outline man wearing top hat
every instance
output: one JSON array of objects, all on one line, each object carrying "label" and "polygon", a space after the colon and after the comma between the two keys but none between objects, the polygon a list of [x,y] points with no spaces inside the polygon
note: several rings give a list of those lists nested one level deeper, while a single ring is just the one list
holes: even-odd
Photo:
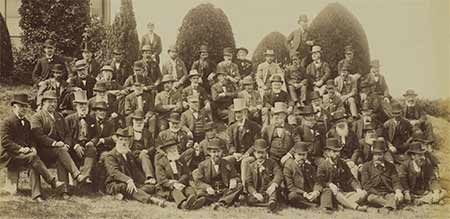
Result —
[{"label": "man wearing top hat", "polygon": [[165,63],[162,66],[162,70],[161,72],[162,76],[167,75],[172,75],[175,80],[173,84],[173,88],[176,89],[180,89],[184,88],[186,83],[188,79],[188,73],[185,64],[178,56],[177,49],[175,45],[169,47],[168,52],[169,56],[169,60]]},{"label": "man wearing top hat", "polygon": [[205,203],[205,198],[197,196],[195,189],[190,186],[191,174],[187,163],[182,155],[180,155],[178,144],[175,140],[171,139],[164,142],[159,146],[160,156],[155,158],[156,174],[159,186],[162,190],[163,196],[170,200],[170,199],[175,201],[178,209],[193,210],[201,208]]},{"label": "man wearing top hat", "polygon": [[306,70],[306,74],[310,77],[311,81],[312,82],[310,82],[313,87],[313,89],[319,91],[322,96],[325,92],[326,86],[324,86],[328,79],[331,79],[332,77],[331,71],[328,63],[322,59],[322,50],[320,46],[313,46],[311,52],[311,56],[313,61],[307,66]]},{"label": "man wearing top hat", "polygon": [[413,132],[413,128],[411,124],[402,116],[403,110],[402,106],[398,102],[394,102],[392,105],[392,110],[393,118],[390,119],[383,124],[383,135],[388,145],[388,150],[394,155],[394,159],[397,164],[407,159],[405,155],[406,151],[408,150],[409,146],[407,142],[411,136]]},{"label": "man wearing top hat", "polygon": [[56,162],[56,166],[59,180],[63,181],[66,185],[63,198],[68,198],[68,188],[69,180],[66,173],[69,172],[74,180],[81,183],[83,183],[89,176],[81,174],[71,157],[68,150],[75,145],[68,145],[69,139],[69,132],[68,127],[64,118],[60,113],[56,112],[57,97],[55,91],[46,91],[42,98],[42,108],[31,117],[31,126],[32,136],[35,140],[37,145],[37,153],[47,166]]},{"label": "man wearing top hat", "polygon": [[249,112],[248,114],[248,118],[254,121],[259,122],[260,122],[262,118],[261,118],[263,106],[263,102],[262,97],[255,88],[255,83],[251,76],[247,76],[241,81],[243,88],[243,90],[239,91],[238,94],[238,98],[242,98],[244,99]]},{"label": "man wearing top hat", "polygon": [[240,47],[235,50],[237,51],[236,58],[236,63],[239,69],[240,77],[243,78],[249,76],[251,76],[253,79],[253,65],[251,61],[249,60],[248,60],[247,56],[249,52],[247,48],[241,47]]},{"label": "man wearing top hat", "polygon": [[113,56],[112,60],[107,64],[112,67],[113,71],[113,75],[112,79],[116,81],[121,85],[123,85],[125,81],[128,77],[130,74],[131,69],[129,68],[131,63],[128,64],[124,62],[123,55],[123,50],[119,49],[114,49],[113,52]]},{"label": "man wearing top hat", "polygon": [[161,207],[165,207],[165,201],[157,198],[152,195],[156,193],[157,189],[156,185],[144,184],[145,177],[138,165],[138,162],[131,153],[129,148],[131,135],[128,128],[123,129],[119,128],[115,133],[113,137],[115,143],[115,147],[105,155],[105,165],[107,172],[107,178],[105,183],[106,191],[109,195],[114,195],[117,199],[121,200],[125,198],[136,200],[143,203],[148,203],[158,205]]},{"label": "man wearing top hat", "polygon": [[[271,87],[271,79],[273,75],[280,75],[283,80],[284,73],[278,64],[274,62],[275,57],[275,53],[273,49],[269,49],[264,52],[265,60],[266,61],[258,65],[257,70],[255,77],[259,92],[263,95],[265,91],[270,89]],[[286,91],[286,87],[282,87],[284,88],[282,89]]]},{"label": "man wearing top hat", "polygon": [[425,155],[426,151],[423,144],[419,142],[414,142],[409,145],[407,152],[410,156],[410,158],[401,164],[398,168],[400,180],[404,190],[404,198],[407,203],[412,203],[416,205],[441,203],[441,202],[447,193],[439,184],[435,176],[432,164],[426,159]]},{"label": "man wearing top hat", "polygon": [[68,110],[66,109],[72,105],[66,106],[64,103],[67,101],[63,101],[70,95],[71,91],[68,84],[64,79],[64,71],[65,66],[61,64],[53,64],[51,68],[51,74],[48,79],[39,82],[36,100],[36,104],[39,108],[41,104],[42,100],[42,96],[45,91],[51,90],[55,90],[58,97],[58,105],[57,110]]},{"label": "man wearing top hat", "polygon": [[264,139],[257,139],[254,144],[254,155],[256,160],[250,164],[248,172],[245,177],[246,177],[246,188],[248,192],[247,201],[249,205],[258,206],[267,206],[269,211],[269,212],[273,212],[277,207],[278,198],[278,194],[280,190],[280,186],[283,180],[283,173],[277,161],[274,160],[268,157],[269,146]]},{"label": "man wearing top hat", "polygon": [[335,81],[331,79],[327,81],[325,86],[326,88],[327,93],[323,95],[323,107],[330,113],[332,113],[338,111],[343,111],[345,110],[343,102],[339,93],[336,92],[336,86],[334,82]]},{"label": "man wearing top hat", "polygon": [[218,68],[216,73],[218,81],[211,87],[212,105],[212,109],[218,119],[222,120],[227,121],[229,112],[228,109],[233,102],[233,98],[237,96],[236,88],[232,82],[226,80],[227,76],[228,77],[226,72],[222,71],[222,68]]},{"label": "man wearing top hat", "polygon": [[368,192],[367,201],[368,203],[377,207],[382,207],[388,210],[396,210],[399,205],[403,200],[403,195],[402,190],[403,190],[397,170],[394,164],[385,160],[385,154],[387,151],[384,140],[376,140],[372,148],[373,158],[372,160],[367,162],[362,166],[361,175],[361,185]]},{"label": "man wearing top hat", "polygon": [[161,72],[159,66],[159,59],[156,59],[154,55],[154,50],[148,45],[144,45],[141,47],[142,59],[137,61],[135,61],[140,63],[140,65],[143,69],[143,73],[145,77],[148,77],[152,85],[157,86],[158,86],[160,81],[162,77]]},{"label": "man wearing top hat", "polygon": [[209,157],[198,165],[198,168],[193,173],[194,182],[195,188],[198,194],[207,198],[208,203],[213,203],[213,208],[215,211],[219,207],[227,207],[232,206],[237,199],[242,190],[242,184],[240,184],[238,174],[233,164],[225,159],[223,157],[226,146],[225,142],[224,142],[219,139],[214,139],[209,142],[207,149]]},{"label": "man wearing top hat", "polygon": [[208,92],[211,88],[206,89],[205,87],[201,86],[202,81],[200,73],[196,70],[194,69],[189,72],[189,77],[190,85],[186,87],[182,90],[182,97],[184,110],[188,108],[187,97],[192,96],[190,95],[195,95],[199,96],[200,102],[200,108],[205,110],[207,111],[211,111],[211,100],[210,93]]},{"label": "man wearing top hat", "polygon": [[339,93],[343,103],[348,107],[352,116],[352,117],[356,118],[358,115],[358,111],[356,103],[357,96],[357,81],[353,78],[349,76],[349,73],[350,67],[347,61],[341,67],[339,73],[341,74],[335,78],[336,91]]},{"label": "man wearing top hat", "polygon": [[287,160],[283,168],[283,173],[288,193],[288,200],[289,204],[295,207],[303,208],[312,207],[316,207],[319,200],[320,191],[314,190],[316,181],[316,168],[309,162],[307,158],[311,142],[306,142],[298,141],[294,146],[292,151],[293,153],[293,158]]},{"label": "man wearing top hat", "polygon": [[342,148],[336,138],[330,138],[326,140],[326,145],[324,153],[325,160],[320,163],[317,170],[317,182],[315,190],[320,191],[321,192],[320,203],[320,207],[328,211],[335,209],[335,200],[346,208],[348,208],[360,211],[366,211],[368,207],[358,204],[364,201],[368,193],[362,189],[359,183],[352,174],[347,164],[340,157],[340,152]]},{"label": "man wearing top hat", "polygon": [[286,80],[288,84],[288,90],[293,102],[297,105],[302,105],[306,104],[308,94],[307,92],[309,77],[306,73],[306,69],[301,66],[299,52],[295,52],[291,56],[291,63],[286,69]]},{"label": "man wearing top hat", "polygon": [[81,60],[76,61],[75,66],[77,73],[78,74],[74,77],[69,79],[69,86],[79,88],[86,91],[87,93],[87,97],[90,98],[93,96],[93,87],[95,86],[96,80],[93,76],[89,74],[88,63],[83,59]]},{"label": "man wearing top hat", "polygon": [[182,112],[183,110],[181,92],[177,90],[173,89],[173,83],[175,82],[175,78],[172,75],[168,74],[163,76],[161,83],[163,87],[163,91],[158,93],[155,98],[155,110],[158,114],[158,130],[160,131],[164,130],[168,128],[168,122],[167,120],[171,112]]},{"label": "man wearing top hat", "polygon": [[44,201],[41,191],[41,177],[56,190],[65,184],[57,180],[56,177],[52,176],[47,168],[40,158],[37,153],[36,146],[32,139],[32,135],[30,123],[25,116],[26,111],[29,106],[28,96],[25,94],[17,94],[12,97],[10,104],[11,112],[3,121],[0,126],[0,136],[1,140],[0,145],[0,169],[7,168],[7,179],[12,181],[12,188],[16,188],[19,176],[19,170],[24,167],[30,169],[30,183],[32,199],[38,202]]},{"label": "man wearing top hat", "polygon": [[427,115],[425,111],[423,106],[419,105],[417,102],[417,95],[414,90],[410,89],[409,89],[402,95],[406,98],[405,103],[404,116],[407,121],[413,126],[413,128],[419,129],[424,133],[427,140],[434,141],[434,136],[432,123],[427,119]]},{"label": "man wearing top hat", "polygon": [[216,66],[216,65],[211,62],[208,58],[208,47],[205,45],[201,45],[199,49],[199,59],[193,62],[191,69],[191,70],[195,70],[200,74],[201,82],[202,86],[208,91],[210,91],[210,87],[213,81],[212,82],[213,79],[209,77],[209,76],[214,74]]},{"label": "man wearing top hat", "polygon": [[82,59],[80,60],[84,60],[86,63],[86,67],[88,74],[94,78],[96,78],[100,71],[101,66],[100,65],[95,59],[93,56],[94,54],[93,55],[94,52],[92,47],[87,44],[89,43],[84,42],[82,46],[81,53],[82,51]]},{"label": "man wearing top hat", "polygon": [[50,78],[51,76],[51,70],[53,65],[58,64],[62,65],[62,76],[64,80],[69,76],[71,72],[69,67],[65,60],[61,56],[55,55],[56,44],[52,39],[47,39],[44,44],[44,57],[38,59],[36,63],[32,72],[32,77],[34,84],[38,84],[40,82]]},{"label": "man wearing top hat", "polygon": [[338,72],[340,73],[344,65],[347,65],[347,70],[349,75],[356,81],[358,81],[361,76],[362,72],[360,71],[359,67],[354,58],[354,50],[352,46],[353,45],[348,45],[344,47],[344,59],[343,59],[338,62],[337,71]]},{"label": "man wearing top hat", "polygon": [[[96,147],[92,141],[93,135],[94,130],[92,129],[94,124],[93,118],[88,116],[89,113],[87,96],[85,91],[81,90],[74,93],[75,97],[73,101],[74,107],[75,105],[76,112],[64,117],[67,125],[68,130],[68,140],[67,144],[73,146],[69,152],[77,165],[77,166],[81,167],[81,173],[87,176],[91,176],[91,172],[96,160],[97,154]],[[89,177],[87,181],[92,181]]]},{"label": "man wearing top hat", "polygon": [[293,129],[286,121],[288,111],[286,103],[282,102],[276,102],[271,110],[273,114],[273,122],[269,125],[263,127],[261,132],[262,134],[262,138],[266,141],[269,146],[268,155],[273,159],[279,163],[282,157],[288,153],[293,146],[294,142],[294,136]]},{"label": "man wearing top hat", "polygon": [[159,66],[160,60],[160,55],[162,51],[162,44],[161,37],[157,34],[154,32],[155,24],[151,22],[150,21],[147,25],[148,31],[142,38],[140,42],[141,42],[140,47],[141,48],[147,45],[150,49],[152,51],[151,58],[155,60]]},{"label": "man wearing top hat", "polygon": [[307,56],[309,46],[311,46],[315,43],[313,41],[309,39],[308,30],[308,20],[307,15],[303,14],[302,13],[299,17],[297,23],[298,21],[299,28],[290,33],[286,40],[287,48],[289,48],[290,52],[290,54],[294,54],[295,52],[299,52],[300,61],[301,60]]},{"label": "man wearing top hat", "polygon": [[233,48],[229,47],[225,47],[223,51],[223,56],[224,60],[218,63],[216,69],[216,74],[220,72],[224,74],[226,80],[230,82],[234,85],[236,89],[238,88],[238,84],[241,79],[241,75],[240,74],[238,65],[232,62],[232,61],[234,54]]}]

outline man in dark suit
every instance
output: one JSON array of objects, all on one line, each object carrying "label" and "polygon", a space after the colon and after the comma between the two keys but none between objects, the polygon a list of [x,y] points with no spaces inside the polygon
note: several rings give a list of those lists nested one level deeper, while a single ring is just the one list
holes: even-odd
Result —
[{"label": "man in dark suit", "polygon": [[[359,140],[359,148],[356,149],[354,157],[355,163],[358,167],[360,172],[363,164],[372,160],[373,156],[373,149],[374,145],[377,140],[383,140],[384,142],[384,138],[379,136],[382,133],[378,133],[375,129],[375,127],[371,124],[369,124],[365,126],[364,131],[364,137]],[[391,163],[394,163],[393,156],[392,158],[392,154],[389,150],[384,153],[384,160]]]},{"label": "man in dark suit", "polygon": [[205,133],[204,127],[206,123],[213,120],[208,116],[208,113],[205,108],[200,109],[200,99],[198,95],[192,95],[187,98],[189,108],[181,114],[180,123],[181,121],[180,127],[185,127],[192,133],[192,137],[195,142],[199,142],[204,139]]},{"label": "man in dark suit", "polygon": [[296,51],[300,53],[300,58],[302,59],[306,56],[308,55],[308,46],[312,46],[313,45],[313,41],[309,40],[307,26],[308,28],[308,20],[307,15],[303,14],[299,16],[298,20],[299,28],[296,30],[290,33],[286,40],[286,47],[290,49],[290,54],[292,54]]},{"label": "man in dark suit", "polygon": [[168,48],[169,60],[162,64],[161,71],[162,76],[167,75],[171,75],[174,77],[175,81],[173,84],[173,88],[178,90],[184,88],[186,84],[188,78],[188,74],[187,69],[185,64],[178,55],[177,49],[176,46],[172,46]]},{"label": "man in dark suit", "polygon": [[66,144],[73,146],[69,152],[72,158],[79,167],[81,167],[81,173],[89,177],[86,181],[91,183],[91,172],[94,165],[96,161],[97,154],[97,150],[94,144],[91,140],[93,137],[93,131],[92,127],[95,122],[92,117],[88,117],[89,110],[88,109],[88,102],[86,94],[86,91],[81,90],[74,93],[75,97],[73,102],[75,106],[76,112],[65,117],[65,120],[68,128],[67,133],[69,142]]},{"label": "man in dark suit", "polygon": [[44,46],[44,55],[46,56],[38,60],[32,72],[32,77],[34,84],[38,84],[40,82],[50,78],[51,76],[51,71],[52,65],[56,64],[60,64],[64,66],[64,72],[62,75],[64,79],[68,79],[67,78],[70,73],[70,69],[63,58],[57,55],[55,55],[56,46],[55,45],[55,41],[49,39],[45,41]]},{"label": "man in dark suit", "polygon": [[164,192],[170,194],[162,194],[167,198],[171,198],[175,200],[177,208],[188,210],[200,209],[205,204],[205,198],[197,196],[194,188],[189,185],[190,177],[191,179],[189,168],[183,156],[179,155],[177,143],[175,140],[168,140],[158,147],[161,156],[157,157],[155,162],[156,170],[156,175],[158,182],[158,184]]},{"label": "man in dark suit", "polygon": [[268,157],[268,145],[264,139],[256,139],[254,146],[254,155],[256,159],[253,163],[250,164],[248,174],[246,175],[247,189],[248,193],[247,201],[249,205],[264,206],[268,207],[269,212],[273,212],[277,207],[278,196],[279,188],[283,179],[283,174],[278,162]]},{"label": "man in dark suit", "polygon": [[409,145],[407,143],[408,139],[412,136],[413,128],[411,125],[402,115],[403,111],[402,107],[399,103],[395,102],[392,105],[392,113],[394,117],[385,122],[383,126],[383,136],[387,142],[389,151],[393,154],[395,162],[400,163],[408,158],[404,155],[408,149]]},{"label": "man in dark suit", "polygon": [[136,200],[143,203],[149,203],[165,207],[165,201],[157,198],[151,195],[156,194],[156,186],[154,185],[144,184],[145,178],[135,158],[131,153],[129,148],[131,135],[128,128],[123,129],[119,129],[116,131],[114,136],[115,148],[105,156],[105,166],[108,174],[106,182],[106,192],[114,196],[121,201],[124,197]]},{"label": "man in dark suit", "polygon": [[14,95],[10,104],[12,109],[12,113],[4,119],[0,127],[0,136],[1,140],[0,145],[0,168],[7,168],[8,174],[8,178],[16,184],[18,179],[19,169],[24,167],[30,169],[30,182],[32,199],[38,202],[42,202],[43,198],[41,192],[40,176],[55,189],[64,185],[64,183],[59,181],[51,175],[49,171],[38,155],[37,156],[36,146],[33,140],[30,123],[25,117],[26,110],[29,106],[28,97],[26,94],[17,94]]},{"label": "man in dark suit", "polygon": [[208,47],[205,45],[201,45],[199,51],[199,59],[193,62],[191,69],[191,70],[195,70],[200,74],[201,82],[202,86],[208,91],[210,91],[210,87],[213,81],[213,79],[209,76],[213,74],[214,74],[216,65],[209,60],[208,57]]},{"label": "man in dark suit", "polygon": [[319,164],[317,171],[317,182],[315,190],[321,191],[320,206],[328,211],[334,209],[334,200],[335,200],[346,208],[348,208],[360,211],[366,211],[368,207],[358,204],[366,199],[367,191],[362,190],[360,184],[352,174],[345,161],[339,158],[342,148],[336,138],[327,138],[324,156],[327,158]]},{"label": "man in dark suit", "polygon": [[425,135],[426,139],[429,141],[433,141],[435,140],[434,136],[432,123],[427,119],[427,115],[425,111],[424,106],[419,105],[417,102],[417,95],[414,90],[410,89],[403,94],[406,100],[405,103],[406,104],[404,112],[405,119],[416,129],[420,129]]},{"label": "man in dark suit", "polygon": [[402,188],[396,168],[392,163],[388,162],[384,159],[386,150],[385,140],[376,140],[373,146],[373,160],[365,163],[362,168],[361,175],[361,182],[362,186],[368,193],[367,201],[372,204],[378,207],[382,207],[388,210],[396,210],[399,204],[402,202],[403,198]]},{"label": "man in dark suit", "polygon": [[302,105],[306,104],[306,102],[308,95],[308,91],[309,75],[306,74],[306,69],[302,67],[300,62],[301,60],[300,56],[298,52],[294,52],[291,56],[291,64],[287,66],[286,71],[286,79],[288,90],[293,102],[297,105]]},{"label": "man in dark suit", "polygon": [[64,66],[60,64],[54,64],[51,68],[51,73],[50,78],[39,82],[36,100],[36,104],[39,110],[42,100],[42,96],[45,91],[51,90],[55,90],[58,97],[57,110],[62,112],[72,110],[72,103],[67,101],[71,94],[72,89],[70,88],[68,83],[64,80],[64,76],[63,74],[64,70]]},{"label": "man in dark suit", "polygon": [[133,112],[137,110],[140,110],[145,112],[147,117],[151,117],[149,116],[152,115],[154,107],[154,96],[143,90],[143,84],[138,81],[134,83],[133,88],[133,92],[129,94],[125,97],[124,114],[126,118],[127,124],[131,124],[131,117],[130,117]]},{"label": "man in dark suit", "polygon": [[284,82],[283,81],[282,77],[279,75],[273,75],[270,80],[271,84],[271,88],[263,94],[263,102],[265,107],[269,108],[273,107],[275,102],[283,102],[287,104],[293,105],[293,103],[291,103],[291,100],[288,93],[284,90],[282,88]]},{"label": "man in dark suit", "polygon": [[334,78],[332,76],[331,70],[328,63],[322,58],[322,50],[320,46],[313,46],[311,50],[311,55],[312,61],[306,68],[306,73],[310,78],[310,82],[313,87],[312,88],[317,91],[319,91],[321,95],[323,95],[327,86],[324,86],[328,79]]},{"label": "man in dark suit", "polygon": [[348,45],[344,47],[344,59],[340,60],[337,67],[338,67],[337,71],[340,72],[345,65],[347,65],[347,69],[348,73],[353,80],[358,81],[362,74],[365,74],[359,69],[359,65],[354,58],[354,50],[352,46],[353,45]]},{"label": "man in dark suit", "polygon": [[83,43],[83,46],[81,50],[82,54],[82,61],[83,59],[86,63],[87,74],[91,76],[91,77],[95,79],[98,75],[100,72],[101,67],[99,63],[97,62],[93,56],[93,50],[87,43]]},{"label": "man in dark suit", "polygon": [[69,79],[69,86],[72,87],[76,87],[86,91],[87,93],[87,97],[90,98],[93,96],[93,89],[95,85],[96,81],[96,79],[90,75],[89,74],[88,69],[89,71],[88,66],[85,60],[79,60],[75,63],[75,67],[77,71],[77,76],[74,77]]},{"label": "man in dark suit", "polygon": [[116,81],[121,85],[123,85],[125,81],[131,73],[131,69],[129,68],[131,63],[125,63],[123,57],[123,51],[118,49],[114,49],[113,54],[113,59],[108,63],[113,69],[113,75],[112,79]]},{"label": "man in dark suit", "polygon": [[241,47],[236,49],[237,52],[236,57],[236,63],[238,67],[241,79],[245,77],[249,76],[253,78],[254,76],[254,70],[252,62],[249,60],[248,60],[247,56],[249,52],[247,48]]},{"label": "man in dark suit", "polygon": [[[110,93],[109,92],[107,85],[109,85],[105,82],[97,82],[94,87],[93,89],[94,93],[93,97],[89,99],[88,106],[90,110],[90,114],[94,114],[94,111],[92,109],[96,103],[101,102],[107,103],[106,104],[107,113],[106,116],[106,120],[107,120],[113,123],[116,127],[123,126],[124,126],[124,116],[119,114],[119,102],[116,96]],[[119,94],[119,99],[124,97],[121,96],[125,94]]]},{"label": "man in dark suit", "polygon": [[46,91],[42,98],[42,109],[34,114],[31,119],[31,127],[32,135],[36,142],[37,146],[37,153],[42,160],[48,165],[56,162],[57,171],[59,180],[63,181],[66,185],[63,198],[68,198],[68,188],[69,180],[67,176],[67,170],[75,181],[80,183],[85,182],[88,176],[81,174],[71,157],[68,151],[74,145],[68,145],[69,139],[69,129],[62,115],[55,111],[57,95],[56,95],[55,91]]},{"label": "man in dark suit", "polygon": [[198,194],[206,196],[209,203],[214,203],[212,208],[216,211],[218,207],[225,207],[232,206],[239,196],[242,190],[242,186],[239,182],[239,177],[234,165],[230,162],[222,158],[224,149],[227,147],[222,140],[216,138],[210,141],[207,147],[209,158],[199,164],[197,169],[194,171],[193,175],[195,182],[195,187]]},{"label": "man in dark suit", "polygon": [[416,205],[441,203],[442,199],[446,197],[447,192],[440,186],[438,181],[434,174],[433,166],[425,156],[426,151],[422,143],[418,142],[410,143],[407,153],[412,157],[410,159],[402,163],[398,168],[400,180],[404,190],[404,198],[407,203],[412,203]]},{"label": "man in dark suit", "polygon": [[227,73],[225,71],[221,71],[218,67],[218,72],[216,73],[218,81],[211,88],[212,104],[212,108],[213,112],[219,120],[227,121],[229,113],[228,108],[232,105],[233,99],[237,96],[237,92],[235,87],[232,82],[226,80]]},{"label": "man in dark suit", "polygon": [[307,154],[311,143],[307,142],[297,142],[293,148],[293,158],[287,160],[284,166],[283,171],[285,181],[288,192],[288,200],[291,205],[299,208],[312,207],[316,206],[319,200],[318,199],[320,192],[314,189],[316,178],[315,174],[316,170],[314,166],[307,160]]},{"label": "man in dark suit", "polygon": [[140,46],[141,48],[146,45],[150,46],[151,50],[153,51],[152,56],[152,58],[156,60],[159,65],[160,61],[160,55],[162,51],[162,42],[160,37],[158,34],[154,33],[154,29],[155,27],[154,23],[150,22],[147,25],[147,27],[149,32],[144,35],[141,40],[141,44]]}]

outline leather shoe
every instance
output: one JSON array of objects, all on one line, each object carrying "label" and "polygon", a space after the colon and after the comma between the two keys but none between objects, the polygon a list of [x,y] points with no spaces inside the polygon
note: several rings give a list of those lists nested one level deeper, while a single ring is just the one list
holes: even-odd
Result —
[{"label": "leather shoe", "polygon": [[193,203],[195,202],[196,196],[194,195],[190,195],[187,199],[183,201],[180,207],[182,208],[180,209],[191,210],[192,210]]},{"label": "leather shoe", "polygon": [[191,208],[192,210],[199,209],[203,207],[206,201],[206,198],[204,197],[200,197],[196,199],[193,203]]},{"label": "leather shoe", "polygon": [[41,197],[39,196],[35,198],[34,201],[38,203],[43,203],[44,201],[45,200]]}]

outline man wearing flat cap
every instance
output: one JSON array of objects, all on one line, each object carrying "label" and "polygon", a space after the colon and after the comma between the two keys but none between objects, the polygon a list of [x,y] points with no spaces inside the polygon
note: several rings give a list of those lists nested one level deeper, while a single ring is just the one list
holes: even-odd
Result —
[{"label": "man wearing flat cap", "polygon": [[322,57],[322,49],[321,47],[316,45],[312,47],[311,52],[311,57],[313,61],[306,67],[306,74],[310,77],[312,86],[313,86],[313,89],[319,91],[322,96],[325,92],[326,86],[323,85],[327,82],[327,80],[332,78],[331,71],[329,65]]},{"label": "man wearing flat cap", "polygon": [[207,204],[213,203],[213,209],[216,210],[220,207],[227,207],[232,206],[237,199],[242,190],[242,184],[240,184],[238,174],[233,164],[225,159],[223,157],[226,146],[225,142],[224,142],[219,139],[214,139],[209,142],[207,149],[209,158],[199,164],[197,169],[193,172],[194,184],[198,194],[207,198]]},{"label": "man wearing flat cap", "polygon": [[162,70],[161,72],[162,76],[167,75],[172,75],[172,76],[175,80],[173,84],[173,88],[176,89],[180,89],[184,88],[188,79],[188,73],[185,64],[178,56],[178,54],[177,49],[175,45],[171,45],[168,50],[169,60],[162,65]]},{"label": "man wearing flat cap", "polygon": [[157,205],[161,207],[165,207],[165,201],[155,197],[154,195],[158,189],[155,185],[145,184],[144,185],[145,177],[138,165],[138,162],[131,153],[129,148],[131,135],[129,128],[119,129],[115,132],[113,138],[116,146],[109,152],[105,155],[105,165],[107,172],[107,178],[105,183],[107,194],[114,195],[117,199],[121,200],[125,198],[139,201],[139,202]]},{"label": "man wearing flat cap", "polygon": [[[258,65],[256,75],[255,73],[255,78],[258,88],[259,92],[263,95],[265,91],[271,89],[271,79],[273,75],[280,75],[283,80],[284,80],[284,74],[282,70],[278,64],[274,62],[275,57],[275,53],[273,49],[267,49],[264,53],[265,58],[265,62],[262,63]],[[286,87],[284,85],[283,90],[287,91],[286,90]]]},{"label": "man wearing flat cap", "polygon": [[294,54],[295,52],[299,52],[300,57],[300,61],[301,60],[308,55],[308,51],[309,47],[313,45],[313,41],[309,39],[308,29],[308,19],[307,15],[303,14],[301,14],[298,19],[298,22],[299,28],[290,33],[286,40],[286,44],[288,49],[289,47],[290,54]]},{"label": "man wearing flat cap", "polygon": [[71,74],[69,66],[64,59],[64,58],[55,54],[56,47],[56,43],[51,39],[47,39],[44,44],[44,57],[38,59],[32,72],[32,77],[34,84],[38,84],[40,82],[50,78],[51,76],[51,69],[54,64],[59,64],[63,66],[62,78],[66,79]]},{"label": "man wearing flat cap", "polygon": [[308,161],[307,156],[309,149],[311,143],[299,141],[294,146],[292,151],[293,153],[293,158],[287,160],[283,168],[283,173],[286,185],[288,192],[288,200],[291,205],[295,207],[302,208],[314,207],[318,205],[320,192],[316,190],[314,190],[316,181],[316,168]]},{"label": "man wearing flat cap", "polygon": [[87,97],[90,98],[93,96],[93,89],[95,85],[96,81],[95,77],[89,74],[88,63],[83,59],[80,60],[76,61],[75,66],[77,73],[78,74],[74,77],[69,79],[69,86],[73,88],[79,88],[86,91],[87,93]]},{"label": "man wearing flat cap", "polygon": [[162,44],[161,37],[157,34],[154,32],[155,24],[151,22],[150,21],[147,25],[148,31],[142,38],[140,42],[141,42],[140,47],[141,48],[146,45],[152,50],[151,58],[156,60],[156,61],[159,66],[160,60],[160,55],[162,51]]},{"label": "man wearing flat cap", "polygon": [[212,63],[210,59],[208,58],[209,54],[208,51],[208,46],[206,45],[201,45],[199,49],[199,59],[193,62],[191,69],[191,70],[195,70],[200,74],[201,82],[202,86],[208,91],[210,91],[210,87],[213,82],[213,78],[209,76],[214,74],[216,66],[216,65]]},{"label": "man wearing flat cap", "polygon": [[[0,126],[0,136],[1,140],[0,145],[0,169],[7,168],[7,182],[11,181],[12,194],[16,192],[16,185],[18,182],[20,168],[30,168],[30,182],[32,199],[38,202],[44,201],[41,191],[41,176],[54,189],[59,188],[65,184],[57,180],[56,177],[52,176],[46,166],[37,153],[35,142],[32,141],[32,135],[30,123],[25,116],[26,111],[29,106],[28,96],[25,94],[17,94],[12,97],[12,101],[10,103],[11,113],[3,121]],[[5,188],[9,184],[5,184]]]},{"label": "man wearing flat cap", "polygon": [[390,119],[383,124],[383,136],[387,142],[388,150],[393,154],[396,165],[407,159],[407,156],[405,154],[409,147],[407,141],[411,136],[413,132],[413,128],[411,124],[404,118],[403,113],[403,109],[399,102],[395,102],[391,104],[392,106],[392,110],[393,118]]},{"label": "man wearing flat cap", "polygon": [[236,49],[237,52],[236,57],[236,63],[238,66],[241,79],[242,78],[249,76],[253,77],[253,65],[251,61],[247,58],[247,56],[249,52],[247,48],[241,47]]}]

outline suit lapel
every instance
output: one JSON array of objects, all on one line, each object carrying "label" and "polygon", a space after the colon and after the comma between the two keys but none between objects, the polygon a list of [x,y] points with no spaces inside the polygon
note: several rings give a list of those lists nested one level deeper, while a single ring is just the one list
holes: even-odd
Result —
[{"label": "suit lapel", "polygon": [[272,141],[272,138],[275,130],[275,126],[274,125],[270,125],[272,126],[269,126],[268,131],[268,135],[269,133],[268,137],[269,141],[267,143],[269,144],[269,148]]}]

